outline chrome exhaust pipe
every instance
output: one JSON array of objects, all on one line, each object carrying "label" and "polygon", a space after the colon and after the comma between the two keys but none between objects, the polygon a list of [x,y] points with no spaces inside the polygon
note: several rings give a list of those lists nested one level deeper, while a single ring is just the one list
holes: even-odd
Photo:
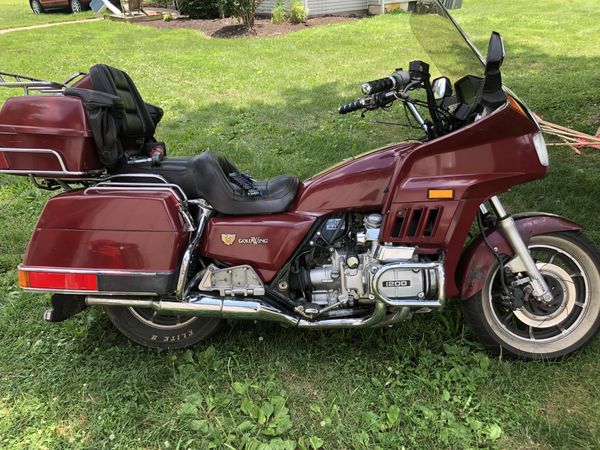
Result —
[{"label": "chrome exhaust pipe", "polygon": [[196,296],[188,298],[188,302],[177,302],[157,300],[138,300],[132,299],[89,296],[85,301],[88,306],[114,306],[152,309],[166,315],[184,315],[204,317],[214,317],[227,319],[258,320],[277,322],[293,327],[319,329],[348,328],[367,328],[372,327],[382,321],[386,314],[386,306],[381,302],[376,302],[373,314],[366,318],[349,318],[314,320],[303,319],[298,316],[288,314],[258,299],[239,300],[233,299],[225,299],[207,296]]}]

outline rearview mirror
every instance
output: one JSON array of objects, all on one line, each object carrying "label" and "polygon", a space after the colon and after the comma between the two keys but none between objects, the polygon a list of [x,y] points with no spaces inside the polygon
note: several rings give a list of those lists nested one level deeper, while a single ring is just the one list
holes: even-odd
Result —
[{"label": "rearview mirror", "polygon": [[507,99],[503,89],[501,73],[500,68],[503,62],[505,55],[505,50],[503,40],[499,33],[493,32],[490,38],[485,69],[484,84],[482,92],[481,101],[484,106],[495,109],[506,103]]},{"label": "rearview mirror", "polygon": [[501,66],[503,62],[505,55],[505,50],[503,40],[500,34],[496,32],[493,32],[490,38],[488,49],[486,65],[486,71],[493,70],[498,70]]},{"label": "rearview mirror", "polygon": [[432,87],[434,94],[436,100],[440,100],[452,96],[452,86],[450,80],[446,77],[440,77],[433,81]]}]

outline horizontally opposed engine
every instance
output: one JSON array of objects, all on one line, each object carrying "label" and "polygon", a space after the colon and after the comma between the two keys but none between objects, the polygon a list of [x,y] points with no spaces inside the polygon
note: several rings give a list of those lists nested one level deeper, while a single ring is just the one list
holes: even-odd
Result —
[{"label": "horizontally opposed engine", "polygon": [[334,308],[340,306],[356,306],[360,304],[371,303],[376,299],[380,299],[391,306],[440,306],[440,302],[443,298],[443,266],[441,262],[427,260],[415,253],[415,247],[385,245],[378,241],[383,218],[379,213],[364,216],[353,217],[348,215],[334,216],[326,220],[308,244],[308,249],[305,254],[298,257],[292,266],[290,277],[291,291],[296,291],[296,295],[306,299],[322,308]]}]

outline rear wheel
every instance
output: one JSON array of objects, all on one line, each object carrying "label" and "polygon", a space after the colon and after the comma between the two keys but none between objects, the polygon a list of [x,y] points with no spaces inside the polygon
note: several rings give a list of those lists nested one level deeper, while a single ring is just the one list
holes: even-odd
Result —
[{"label": "rear wheel", "polygon": [[40,14],[44,12],[40,1],[38,0],[31,0],[30,5],[33,13],[36,14]]},{"label": "rear wheel", "polygon": [[594,244],[581,233],[566,232],[536,236],[530,240],[529,248],[554,297],[552,302],[545,304],[532,298],[526,298],[521,308],[513,309],[510,299],[503,294],[498,263],[489,270],[482,291],[462,303],[465,318],[475,335],[490,351],[528,359],[555,359],[572,353],[583,347],[595,334],[600,326],[600,254]]},{"label": "rear wheel", "polygon": [[179,349],[189,347],[209,337],[219,329],[221,323],[221,319],[187,316],[173,316],[162,315],[151,309],[118,307],[104,307],[108,317],[116,328],[127,337],[138,344],[151,348],[172,349]]}]

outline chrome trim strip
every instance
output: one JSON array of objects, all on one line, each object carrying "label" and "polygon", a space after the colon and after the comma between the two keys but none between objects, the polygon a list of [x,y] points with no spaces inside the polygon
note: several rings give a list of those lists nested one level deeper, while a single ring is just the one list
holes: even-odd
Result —
[{"label": "chrome trim strip", "polygon": [[75,294],[82,295],[97,294],[109,296],[160,296],[161,294],[153,292],[123,292],[101,291],[96,291],[64,290],[50,289],[30,288],[26,288],[20,287],[22,290],[35,293],[45,293],[68,294]]},{"label": "chrome trim strip", "polygon": [[16,269],[27,272],[41,272],[62,273],[85,274],[112,275],[123,275],[146,276],[151,276],[172,275],[176,272],[153,272],[135,271],[103,269],[83,269],[61,268],[50,267],[48,268],[37,266],[27,266],[20,264]]}]

